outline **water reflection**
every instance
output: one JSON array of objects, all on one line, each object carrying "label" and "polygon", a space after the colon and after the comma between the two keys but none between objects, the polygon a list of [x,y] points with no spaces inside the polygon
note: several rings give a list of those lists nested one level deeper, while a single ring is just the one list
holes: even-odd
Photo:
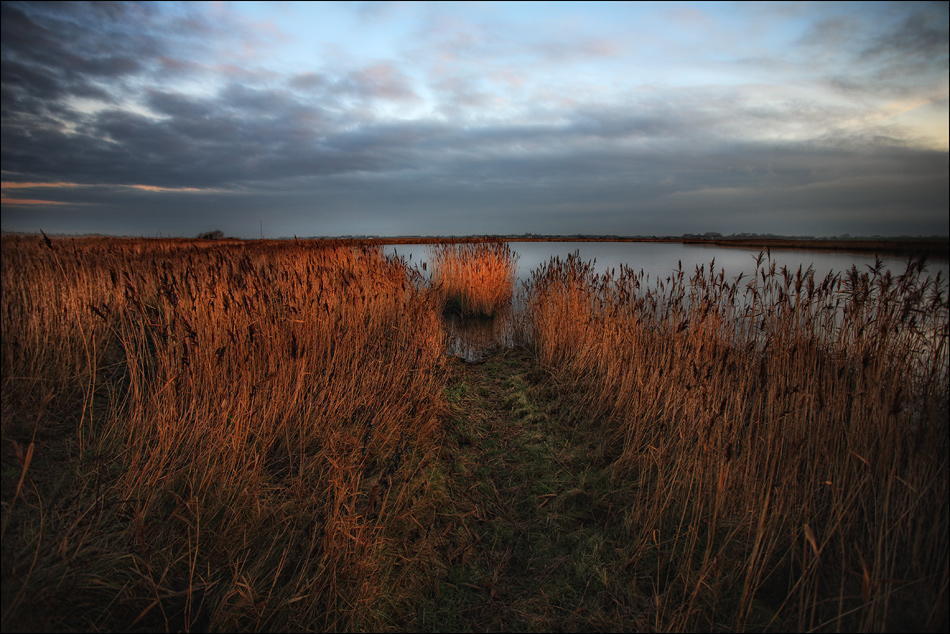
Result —
[{"label": "water reflection", "polygon": [[[520,309],[522,284],[530,279],[532,273],[555,257],[563,258],[578,250],[581,261],[592,261],[596,273],[619,271],[622,265],[641,275],[639,289],[630,289],[636,295],[657,285],[668,286],[680,267],[687,283],[699,267],[705,267],[708,276],[710,262],[715,261],[715,275],[721,274],[726,282],[734,283],[741,274],[743,286],[751,281],[758,271],[757,258],[760,252],[746,249],[676,243],[584,242],[510,242],[510,247],[519,257],[513,309],[492,319],[465,319],[447,316],[445,323],[447,352],[469,362],[479,361],[497,350],[525,343],[527,339],[523,313]],[[771,250],[768,264],[775,263],[779,272],[784,267],[791,271],[812,269],[816,282],[821,282],[829,273],[845,275],[854,265],[859,273],[866,273],[876,265],[874,254],[828,251],[780,250]],[[429,276],[423,267],[429,253],[427,245],[392,245],[384,248],[385,254],[401,256],[425,279]],[[906,271],[907,257],[886,256],[881,258],[882,271],[898,276]],[[945,259],[933,259],[928,262],[925,276],[947,278],[950,271],[950,263]],[[742,313],[746,299],[738,296],[733,310]]]},{"label": "water reflection", "polygon": [[[596,270],[601,273],[615,269],[619,270],[621,264],[635,271],[643,270],[649,282],[667,278],[681,265],[687,276],[691,277],[697,266],[705,266],[707,270],[714,259],[717,273],[723,269],[727,280],[733,280],[741,274],[748,280],[755,271],[759,250],[668,242],[510,242],[509,246],[519,256],[517,274],[519,281],[528,280],[532,272],[555,256],[563,259],[578,250],[582,261],[594,261]],[[791,270],[812,267],[817,279],[823,279],[829,272],[842,273],[855,266],[863,273],[875,265],[875,255],[840,251],[820,251],[771,249],[771,260]],[[387,255],[399,254],[413,265],[421,266],[428,258],[427,245],[390,245],[383,248]],[[950,271],[950,260],[931,258],[927,264],[927,273],[933,277],[940,273],[945,281]],[[906,271],[907,257],[881,256],[884,269],[898,275]]]},{"label": "water reflection", "polygon": [[462,317],[456,314],[446,314],[443,318],[447,354],[458,358],[468,363],[475,363],[483,360],[499,351],[522,345],[526,342],[523,314],[510,307],[490,318]]}]

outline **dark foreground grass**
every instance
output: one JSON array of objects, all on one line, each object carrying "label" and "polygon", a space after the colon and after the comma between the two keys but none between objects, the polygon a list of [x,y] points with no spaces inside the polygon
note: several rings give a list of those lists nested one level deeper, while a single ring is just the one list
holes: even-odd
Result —
[{"label": "dark foreground grass", "polygon": [[428,568],[418,526],[427,520],[427,464],[439,450],[444,384],[443,332],[437,311],[401,262],[384,258],[378,250],[297,242],[213,244],[192,241],[87,239],[50,241],[4,236],[2,255],[2,387],[0,433],[2,457],[2,625],[4,631],[139,630],[143,631],[326,630],[379,629],[404,597],[416,595],[417,567]]},{"label": "dark foreground grass", "polygon": [[583,415],[571,405],[579,399],[540,370],[530,351],[509,350],[476,365],[456,361],[451,364],[447,394],[451,409],[440,468],[444,473],[443,505],[431,530],[443,536],[441,565],[418,605],[410,606],[403,627],[428,631],[531,631],[652,629],[643,619],[656,582],[653,573],[628,566],[628,547],[623,520],[625,490],[611,480],[612,455],[595,417]]},{"label": "dark foreground grass", "polygon": [[912,260],[903,274],[893,275],[880,265],[817,279],[811,270],[782,270],[763,252],[752,279],[729,280],[711,264],[690,275],[681,270],[651,284],[644,275],[626,268],[600,275],[576,256],[553,261],[535,274],[529,300],[533,345],[545,367],[578,390],[589,409],[604,411],[603,423],[618,449],[618,482],[635,490],[624,519],[636,548],[630,564],[645,571],[654,557],[670,582],[657,591],[652,621],[654,629],[687,631],[759,629],[766,626],[809,631],[946,630],[948,597],[948,356],[950,307],[944,281],[923,274],[926,263]]}]

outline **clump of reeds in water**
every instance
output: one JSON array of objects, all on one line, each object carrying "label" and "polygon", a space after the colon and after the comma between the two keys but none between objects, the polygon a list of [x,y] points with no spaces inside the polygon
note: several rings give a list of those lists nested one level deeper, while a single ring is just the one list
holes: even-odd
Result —
[{"label": "clump of reeds in water", "polygon": [[498,311],[510,305],[517,268],[517,254],[513,253],[506,242],[496,241],[483,241],[455,244],[441,244],[430,248],[428,258],[431,269],[431,286],[444,312],[454,313],[462,316],[493,317]]},{"label": "clump of reeds in water", "polygon": [[165,240],[54,240],[49,248],[40,238],[5,238],[2,251],[3,621],[4,629],[106,629],[243,630],[378,629],[391,608],[413,592],[426,558],[426,541],[416,528],[426,522],[424,466],[439,445],[438,418],[444,404],[442,321],[423,291],[410,283],[404,264],[383,258],[379,250],[297,243],[241,243],[214,245]]},{"label": "clump of reeds in water", "polygon": [[535,274],[528,301],[534,347],[542,360],[567,383],[575,383],[583,410],[603,416],[616,443],[616,482],[631,493],[624,521],[628,531],[627,566],[642,569],[648,596],[644,626],[654,629],[941,630],[947,626],[950,514],[948,475],[948,304],[945,281],[926,277],[921,262],[911,262],[901,276],[875,269],[817,278],[811,271],[779,269],[762,254],[753,278],[730,280],[701,266],[690,279],[682,270],[651,284],[630,268],[599,276],[577,256],[551,262]]}]

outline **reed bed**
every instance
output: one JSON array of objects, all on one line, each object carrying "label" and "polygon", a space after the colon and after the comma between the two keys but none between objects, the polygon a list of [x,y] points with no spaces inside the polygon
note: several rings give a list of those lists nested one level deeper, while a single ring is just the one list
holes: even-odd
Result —
[{"label": "reed bed", "polygon": [[43,241],[35,238],[3,237],[2,258],[3,629],[286,630],[380,628],[398,604],[416,593],[426,565],[427,463],[439,448],[439,416],[444,407],[443,334],[438,312],[402,262],[384,259],[380,250],[295,243],[204,243],[188,241],[86,239]]},{"label": "reed bed", "polygon": [[948,489],[949,310],[945,282],[928,278],[920,261],[896,277],[876,268],[820,278],[808,270],[788,271],[761,254],[754,279],[729,280],[712,265],[654,280],[627,268],[600,276],[576,255],[541,266],[518,299],[519,317],[509,315],[516,258],[505,243],[488,241],[433,247],[431,280],[375,248],[295,242],[5,238],[2,244],[2,395],[2,626],[6,629],[260,630],[399,628],[443,564],[433,526],[441,472],[430,465],[440,448],[446,374],[442,312],[511,318],[511,341],[527,338],[552,385],[571,395],[579,413],[607,428],[611,479],[623,507],[617,578],[629,600],[619,630],[945,630],[948,619],[950,496]]},{"label": "reed bed", "polygon": [[485,241],[436,245],[429,248],[428,260],[431,267],[431,286],[444,311],[466,316],[490,317],[510,305],[517,268],[517,254],[513,253],[506,242],[489,240]]},{"label": "reed bed", "polygon": [[904,275],[892,276],[880,267],[817,279],[811,271],[778,269],[765,253],[759,257],[755,279],[728,280],[711,266],[653,281],[627,268],[600,276],[576,255],[554,260],[535,273],[529,287],[529,317],[537,357],[567,386],[575,386],[583,409],[603,419],[614,439],[614,479],[631,493],[624,521],[630,543],[626,565],[641,572],[630,592],[650,595],[640,627],[657,630],[769,629],[810,631],[941,630],[947,626],[950,516],[948,478],[948,305],[945,282],[925,277],[922,262],[910,262]]}]

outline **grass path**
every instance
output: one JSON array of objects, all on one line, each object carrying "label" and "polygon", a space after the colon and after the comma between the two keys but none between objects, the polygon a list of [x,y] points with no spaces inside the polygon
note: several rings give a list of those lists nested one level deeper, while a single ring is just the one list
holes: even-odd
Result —
[{"label": "grass path", "polygon": [[430,529],[440,543],[435,581],[418,603],[408,606],[404,626],[423,630],[500,631],[545,631],[589,629],[624,629],[644,625],[632,622],[629,615],[643,613],[634,604],[630,575],[623,573],[622,507],[610,485],[604,439],[579,421],[554,383],[537,368],[529,352],[512,349],[478,364],[452,363],[448,394],[453,411],[443,453],[444,501]]}]

